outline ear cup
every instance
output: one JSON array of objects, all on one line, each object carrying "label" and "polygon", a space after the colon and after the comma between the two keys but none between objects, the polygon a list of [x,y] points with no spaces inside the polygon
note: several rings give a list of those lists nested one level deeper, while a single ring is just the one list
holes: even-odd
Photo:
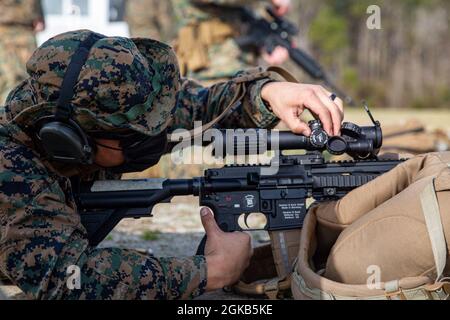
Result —
[{"label": "ear cup", "polygon": [[38,137],[43,148],[49,160],[66,163],[79,164],[92,164],[93,153],[87,138],[79,127],[74,123],[67,124],[59,121],[53,121],[45,124],[39,129]]}]

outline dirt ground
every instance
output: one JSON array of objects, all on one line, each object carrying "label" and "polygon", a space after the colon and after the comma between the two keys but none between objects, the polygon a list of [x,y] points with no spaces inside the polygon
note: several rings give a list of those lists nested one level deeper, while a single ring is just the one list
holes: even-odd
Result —
[{"label": "dirt ground", "polygon": [[[174,199],[171,204],[161,204],[154,208],[154,217],[137,220],[123,220],[100,246],[107,247],[112,247],[132,248],[146,251],[157,256],[187,256],[194,255],[198,244],[203,236],[203,230],[200,222],[198,200],[193,197],[180,197]],[[430,131],[439,128],[450,134],[450,110],[424,111],[372,110],[375,118],[385,125],[401,123],[411,119],[418,119],[426,124]],[[348,109],[346,115],[346,121],[351,121],[360,124],[369,124],[370,122],[367,116],[362,109]],[[199,299],[248,299],[248,297],[239,296],[221,291],[217,291],[204,296]],[[264,232],[252,233],[254,245],[258,246],[268,241],[268,235]],[[1,287],[9,298],[23,298],[18,289],[13,286]]]}]

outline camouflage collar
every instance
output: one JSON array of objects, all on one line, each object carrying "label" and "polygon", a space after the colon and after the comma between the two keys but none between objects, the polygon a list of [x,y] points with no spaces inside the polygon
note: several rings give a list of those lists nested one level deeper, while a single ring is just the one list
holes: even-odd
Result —
[{"label": "camouflage collar", "polygon": [[11,122],[9,123],[5,123],[0,125],[0,134],[4,136],[6,136],[10,138],[15,142],[26,146],[34,150],[34,144],[33,139],[22,130],[17,124]]}]

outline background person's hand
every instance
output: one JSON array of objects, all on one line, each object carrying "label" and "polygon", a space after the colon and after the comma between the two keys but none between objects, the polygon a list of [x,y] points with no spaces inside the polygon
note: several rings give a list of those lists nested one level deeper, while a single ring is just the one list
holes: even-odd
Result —
[{"label": "background person's hand", "polygon": [[280,16],[282,16],[288,13],[291,7],[291,0],[272,0],[273,6],[275,7],[276,11],[276,13]]},{"label": "background person's hand", "polygon": [[291,131],[297,134],[308,136],[312,133],[307,123],[300,119],[300,115],[307,109],[316,117],[320,119],[326,132],[331,136],[340,135],[341,126],[344,116],[344,111],[342,99],[336,98],[333,102],[330,97],[333,94],[321,86],[286,82],[271,82],[262,87],[261,96],[270,106],[273,113],[288,126]]},{"label": "background person's hand", "polygon": [[200,213],[202,222],[206,232],[207,238],[205,249],[205,255],[207,263],[207,291],[216,290],[236,283],[249,264],[252,253],[251,240],[249,235],[241,232],[227,233],[223,232],[218,226],[214,218],[212,211],[208,208],[202,208]]},{"label": "background person's hand", "polygon": [[262,55],[261,55],[265,62],[269,64],[270,65],[280,65],[287,61],[289,58],[289,52],[286,48],[279,46],[278,46],[271,52],[273,53],[269,53],[263,50]]},{"label": "background person's hand", "polygon": [[42,32],[44,31],[46,26],[45,25],[45,21],[42,19],[38,19],[33,22],[33,28],[35,33]]}]

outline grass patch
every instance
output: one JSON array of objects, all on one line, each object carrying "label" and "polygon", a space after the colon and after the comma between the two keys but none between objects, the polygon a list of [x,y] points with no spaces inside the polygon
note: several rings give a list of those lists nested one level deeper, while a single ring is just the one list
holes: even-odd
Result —
[{"label": "grass patch", "polygon": [[155,241],[159,239],[161,233],[159,231],[155,231],[147,230],[143,232],[140,237],[141,237],[142,240],[147,241]]}]

